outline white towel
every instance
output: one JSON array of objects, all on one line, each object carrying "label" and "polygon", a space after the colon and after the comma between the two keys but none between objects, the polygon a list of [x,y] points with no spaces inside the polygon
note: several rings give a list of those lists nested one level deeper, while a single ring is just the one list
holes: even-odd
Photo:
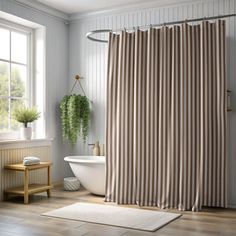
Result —
[{"label": "white towel", "polygon": [[30,165],[39,164],[40,162],[40,158],[32,156],[26,156],[28,157],[24,157],[23,162],[24,165]]}]

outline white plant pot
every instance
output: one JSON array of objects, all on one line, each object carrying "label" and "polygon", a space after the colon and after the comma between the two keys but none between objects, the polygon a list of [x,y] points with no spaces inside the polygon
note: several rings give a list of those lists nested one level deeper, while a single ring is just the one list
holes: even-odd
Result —
[{"label": "white plant pot", "polygon": [[20,130],[20,135],[21,139],[30,140],[32,136],[32,129],[33,128],[29,127],[24,128],[26,127],[21,127]]}]

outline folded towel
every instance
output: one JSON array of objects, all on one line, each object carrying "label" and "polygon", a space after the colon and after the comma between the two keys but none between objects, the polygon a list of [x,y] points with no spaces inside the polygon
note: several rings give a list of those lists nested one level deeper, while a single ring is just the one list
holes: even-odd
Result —
[{"label": "folded towel", "polygon": [[28,156],[27,158],[26,156],[23,160],[23,164],[26,165],[30,165],[39,164],[40,162],[40,158],[32,156]]},{"label": "folded towel", "polygon": [[25,159],[23,160],[29,160],[36,161],[40,161],[40,158],[38,157],[32,156],[28,156],[23,158]]}]

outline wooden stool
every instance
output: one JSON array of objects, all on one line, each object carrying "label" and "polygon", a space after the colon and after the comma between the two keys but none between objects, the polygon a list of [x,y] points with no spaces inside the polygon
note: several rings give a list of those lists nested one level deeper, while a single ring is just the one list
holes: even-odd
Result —
[{"label": "wooden stool", "polygon": [[[40,164],[38,164],[26,166],[22,164],[13,164],[4,166],[4,169],[11,171],[23,171],[24,173],[24,185],[22,186],[11,188],[4,190],[4,196],[6,196],[9,194],[23,195],[24,197],[24,203],[28,205],[29,199],[29,195],[42,192],[47,191],[47,196],[50,197],[51,195],[51,187],[52,189],[51,180],[51,167],[52,163],[50,162],[40,162]],[[42,169],[43,168],[47,168],[47,180],[48,178],[47,184],[29,184],[29,171],[40,169]]]}]

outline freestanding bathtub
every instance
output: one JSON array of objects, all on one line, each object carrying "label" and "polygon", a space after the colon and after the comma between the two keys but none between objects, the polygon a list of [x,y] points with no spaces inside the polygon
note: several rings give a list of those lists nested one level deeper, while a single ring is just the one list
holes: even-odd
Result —
[{"label": "freestanding bathtub", "polygon": [[69,156],[64,158],[65,161],[69,162],[69,164],[74,174],[79,180],[82,185],[90,192],[97,195],[105,195],[105,156]]}]

